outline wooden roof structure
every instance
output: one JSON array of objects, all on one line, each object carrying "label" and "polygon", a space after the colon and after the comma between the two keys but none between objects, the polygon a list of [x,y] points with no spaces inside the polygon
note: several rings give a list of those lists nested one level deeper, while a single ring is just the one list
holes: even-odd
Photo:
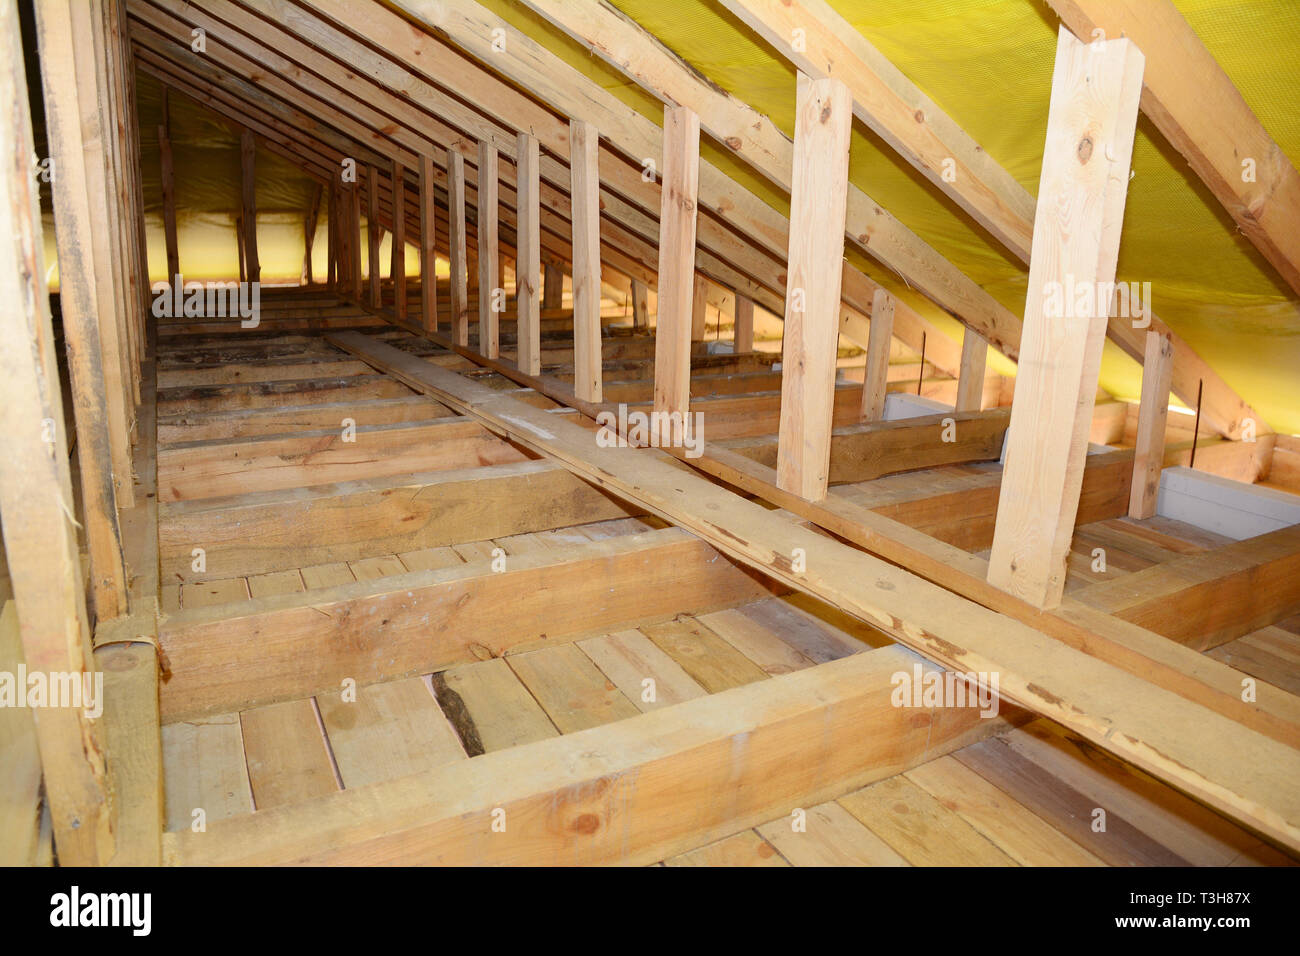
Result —
[{"label": "wooden roof structure", "polygon": [[[124,865],[487,863],[1289,864],[1300,849],[1300,439],[1275,432],[1201,354],[1116,278],[1138,113],[1181,155],[1284,284],[1300,293],[1300,181],[1291,163],[1169,0],[1049,0],[1060,24],[1036,198],[838,13],[822,0],[710,0],[798,71],[794,135],[699,71],[612,3],[520,2],[664,105],[657,123],[476,0],[37,0],[0,0],[0,99],[15,122],[0,124],[6,259],[0,409],[14,458],[0,474],[6,564],[0,667],[102,681],[102,716],[78,705],[0,710],[0,759],[8,769],[0,862]],[[853,123],[863,124],[1029,272],[1024,309],[1017,315],[849,179]],[[238,276],[223,285],[186,283],[171,121],[184,102],[238,140]],[[300,278],[266,284],[258,173],[274,161],[312,183]],[[1107,339],[1143,365],[1141,402],[1118,402],[1097,387]],[[702,137],[788,199],[788,215],[700,153]],[[892,289],[896,277],[962,326],[957,340]],[[58,293],[49,290],[41,198],[51,209]],[[142,156],[157,147],[160,195],[148,195]],[[160,91],[160,124],[145,128],[143,88]],[[1204,517],[1169,510],[1182,487]],[[990,350],[1017,365],[1014,377],[989,368]],[[1171,394],[1196,413],[1170,416]]]}]

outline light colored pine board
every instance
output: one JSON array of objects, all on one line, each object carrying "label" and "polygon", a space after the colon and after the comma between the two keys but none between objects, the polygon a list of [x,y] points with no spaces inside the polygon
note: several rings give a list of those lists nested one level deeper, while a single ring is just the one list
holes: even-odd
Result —
[{"label": "light colored pine board", "polygon": [[893,777],[839,798],[838,803],[912,864],[918,866],[1012,866],[1016,863],[954,812],[904,777]]},{"label": "light colored pine board", "polygon": [[920,787],[949,809],[953,810],[969,824],[1022,866],[1101,866],[1103,862],[976,773],[949,756],[944,756],[904,773],[905,778]]},{"label": "light colored pine board", "polygon": [[254,808],[246,763],[239,715],[233,713],[167,724],[162,727],[163,762],[165,785],[166,829],[170,831],[188,829],[194,825],[194,809],[202,809],[208,824],[220,819],[252,812]]},{"label": "light colored pine board", "polygon": [[[42,774],[34,711],[25,707],[0,707],[0,866],[29,866],[35,864],[38,854],[42,805],[41,792]],[[15,602],[9,599],[0,610],[0,671],[16,674],[23,657]]]},{"label": "light colored pine board", "polygon": [[711,844],[665,860],[664,865],[670,867],[786,867],[790,865],[780,854],[774,846],[766,840],[755,829],[748,829]]},{"label": "light colored pine board", "polygon": [[[615,685],[643,712],[702,696],[706,693],[675,660],[663,651],[638,630],[626,630],[578,642],[578,646]],[[653,681],[653,685],[645,685],[647,680]]]},{"label": "light colored pine board", "polygon": [[838,803],[829,802],[807,809],[802,832],[793,829],[793,816],[782,817],[758,827],[758,832],[794,866],[874,866],[907,867],[910,863]]},{"label": "light colored pine board", "polygon": [[242,712],[240,718],[250,783],[256,808],[260,810],[289,805],[334,792],[338,789],[334,770],[312,700],[308,698],[267,705]]},{"label": "light colored pine board", "polygon": [[398,556],[409,571],[425,570],[435,570],[458,565],[464,563],[463,559],[450,547],[438,547],[403,553]]},{"label": "light colored pine board", "polygon": [[561,733],[571,733],[637,715],[639,711],[622,691],[574,644],[563,644],[511,656],[507,660],[512,670],[542,707]]},{"label": "light colored pine board", "polygon": [[495,546],[491,540],[462,543],[452,545],[452,549],[464,562],[469,563],[480,561],[488,561],[492,559]]},{"label": "light colored pine board", "polygon": [[297,593],[305,590],[301,572],[297,569],[274,572],[257,575],[250,575],[247,580],[250,593],[253,598],[258,598],[289,593]]},{"label": "light colored pine board", "polygon": [[702,615],[696,619],[721,637],[770,675],[787,673],[814,665],[813,661],[785,642],[775,633],[736,609],[727,609]]},{"label": "light colored pine board", "polygon": [[198,584],[183,584],[182,589],[182,604],[186,609],[212,606],[249,600],[248,584],[244,578],[240,577],[206,582]]},{"label": "light colored pine board", "polygon": [[442,675],[447,688],[460,696],[486,753],[556,736],[559,732],[544,711],[503,659],[494,659],[448,669]]},{"label": "light colored pine board", "polygon": [[[745,605],[737,610],[775,634],[810,660],[818,664],[841,658],[866,649],[867,645],[858,643],[837,629],[824,626],[820,620],[802,612],[799,606],[783,599],[774,598]],[[888,643],[878,638],[880,644]],[[859,622],[858,627],[867,628]]]},{"label": "light colored pine board", "polygon": [[332,752],[345,787],[356,787],[421,771],[465,757],[464,750],[423,677],[413,677],[401,680],[357,687],[354,701],[344,701],[342,691],[316,696]]},{"label": "light colored pine board", "polygon": [[323,588],[356,581],[353,573],[347,563],[340,562],[301,568],[301,574],[307,590]]},{"label": "light colored pine board", "polygon": [[385,555],[348,562],[349,567],[358,581],[372,580],[387,576],[406,573],[407,569],[403,562],[395,555]]},{"label": "light colored pine board", "polygon": [[757,665],[705,626],[689,618],[644,626],[640,630],[657,646],[671,657],[709,694],[769,678],[767,674]]}]

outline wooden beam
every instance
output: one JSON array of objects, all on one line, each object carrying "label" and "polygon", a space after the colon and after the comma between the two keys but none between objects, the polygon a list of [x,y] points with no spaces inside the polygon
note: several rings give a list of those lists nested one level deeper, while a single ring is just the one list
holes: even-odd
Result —
[{"label": "wooden beam", "polygon": [[648,290],[645,284],[633,279],[630,286],[630,291],[634,328],[638,330],[649,330]]},{"label": "wooden beam", "polygon": [[685,108],[665,107],[664,114],[661,196],[656,333],[654,411],[688,416],[689,404],[693,288],[698,192],[699,144],[699,118]]},{"label": "wooden beam", "polygon": [[825,496],[830,464],[830,450],[839,330],[840,298],[852,102],[846,86],[834,79],[813,80],[800,73],[797,82],[795,143],[782,373],[782,401],[777,470],[779,487],[815,501]]},{"label": "wooden beam", "polygon": [[[562,303],[563,273],[556,267],[550,264],[545,264],[543,268],[543,284],[542,309],[561,309]],[[596,194],[599,195],[599,183],[597,179],[596,186]],[[576,224],[577,217],[573,217]]]},{"label": "wooden beam", "polygon": [[463,156],[456,152],[448,152],[448,196],[450,225],[449,240],[451,323],[453,341],[458,345],[467,346],[469,338],[468,273],[468,259],[466,234],[465,185],[465,172]]},{"label": "wooden beam", "polygon": [[1209,551],[1183,556],[1088,587],[1077,593],[1080,601],[1202,652],[1300,613],[1300,525],[1295,525]]},{"label": "wooden beam", "polygon": [[570,164],[572,174],[573,272],[572,286],[574,338],[574,394],[582,401],[600,402],[602,386],[600,228],[599,174],[598,166],[599,134],[595,128],[579,119],[570,122],[571,135]]},{"label": "wooden beam", "polygon": [[1150,518],[1155,514],[1165,449],[1165,439],[1173,361],[1173,345],[1168,337],[1153,331],[1147,334],[1146,356],[1143,365],[1142,390],[1135,450],[1134,468],[1128,516],[1138,519]]},{"label": "wooden beam", "polygon": [[981,336],[968,327],[963,332],[961,363],[955,411],[978,411],[982,409],[988,342]]},{"label": "wooden beam", "polygon": [[[345,676],[367,684],[477,659],[475,651],[501,656],[512,647],[540,640],[563,641],[673,618],[678,612],[701,613],[771,596],[771,591],[699,539],[678,529],[668,528],[508,557],[502,572],[491,559],[222,606],[180,612],[161,619],[160,644],[171,664],[172,678],[161,688],[164,721],[308,695],[337,686]],[[356,620],[375,620],[371,638],[357,642]],[[662,599],[665,588],[680,589],[680,601],[668,606]],[[366,645],[373,640],[384,648],[379,655]]]},{"label": "wooden beam", "polygon": [[[1096,290],[1113,283],[1141,85],[1143,56],[1129,40],[1108,40],[1104,49],[1083,44],[1062,28],[1058,42],[1025,314],[1025,324],[989,577],[991,582],[1041,607],[1058,606],[1063,591],[1104,341],[1109,302],[1096,303],[1097,293],[1081,304],[1075,289]],[[1087,229],[1078,219],[1087,216]]]},{"label": "wooden beam", "polygon": [[[392,219],[391,242],[391,261],[390,274],[394,290],[394,313],[399,321],[404,320],[407,312],[407,289],[405,277],[405,258],[406,252],[404,215],[394,215]],[[391,185],[393,196],[392,203],[394,209],[405,209],[404,169],[400,162],[393,161]]]},{"label": "wooden beam", "polygon": [[539,142],[532,134],[519,133],[517,147],[517,232],[515,274],[516,283],[518,368],[525,374],[540,375],[540,298],[541,290],[539,231]]},{"label": "wooden beam", "polygon": [[[60,387],[47,289],[38,191],[31,167],[34,151],[17,5],[0,5],[0,102],[8,119],[0,125],[0,234],[5,235],[7,253],[0,260],[0,338],[0,420],[7,446],[7,464],[0,472],[0,517],[25,664],[30,673],[43,673],[52,681],[68,674],[77,687],[94,686],[89,623],[84,599]],[[36,735],[59,859],[67,865],[91,866],[106,862],[112,850],[111,797],[107,784],[101,731],[81,699],[76,706],[46,706],[36,714]],[[47,121],[55,123],[78,122],[75,110],[52,116],[70,106],[66,84],[74,64],[62,46],[70,35],[68,2],[51,2],[36,10],[47,94]],[[72,257],[63,261],[65,275],[90,268],[89,264]],[[77,180],[64,180],[60,168],[55,193],[71,189]]]},{"label": "wooden beam", "polygon": [[[168,125],[164,123],[158,127],[160,170],[163,204],[164,233],[169,284],[175,285],[176,277],[180,272],[174,188],[174,167]],[[164,86],[164,115],[165,117],[166,90]]]},{"label": "wooden beam", "polygon": [[[906,650],[890,646],[614,722],[590,734],[564,735],[454,763],[431,772],[336,794],[309,806],[275,808],[211,823],[207,835],[182,832],[167,837],[168,862],[183,865],[304,863],[315,864],[381,863],[554,865],[647,864],[789,813],[789,807],[814,805],[964,746],[1009,726],[1006,720],[980,720],[977,708],[908,710],[890,705],[892,676],[924,665]],[[504,813],[508,822],[505,833],[492,833],[492,821]],[[700,800],[699,793],[733,793],[733,800]]]},{"label": "wooden beam", "polygon": [[382,278],[381,255],[380,247],[382,239],[379,218],[380,201],[379,194],[379,176],[376,167],[370,166],[367,181],[367,223],[369,291],[371,307],[378,309],[382,304],[381,282]]},{"label": "wooden beam", "polygon": [[304,259],[301,280],[304,284],[313,284],[313,271],[312,252],[318,224],[324,186],[322,182],[316,181],[313,187],[312,198],[309,203],[308,211],[304,224]]},{"label": "wooden beam", "polygon": [[737,293],[734,302],[734,316],[733,349],[738,354],[754,351],[754,302],[749,298]]},{"label": "wooden beam", "polygon": [[861,417],[864,422],[874,422],[882,420],[886,395],[896,298],[883,289],[877,289],[873,304],[869,338],[866,352],[861,404]]},{"label": "wooden beam", "polygon": [[362,215],[362,187],[360,181],[353,182],[348,192],[348,237],[350,277],[350,297],[356,301],[361,301],[363,287],[361,251],[362,247],[361,229]]},{"label": "wooden beam", "polygon": [[[548,461],[524,461],[448,471],[398,475],[233,496],[163,504],[159,537],[160,559],[166,579],[186,582],[237,577],[369,557],[403,553],[629,516],[636,511]],[[206,571],[201,575],[192,569],[192,548],[204,548]]]},{"label": "wooden beam", "polygon": [[[479,349],[486,358],[497,359],[500,354],[499,312],[497,308],[497,289],[501,288],[501,278],[498,243],[498,195],[499,157],[497,148],[491,142],[481,141],[478,146],[478,204],[477,209]],[[500,305],[504,308],[504,291],[502,287]]]},{"label": "wooden beam", "polygon": [[245,129],[241,135],[241,187],[245,258],[247,265],[247,282],[260,282],[260,262],[257,241],[256,220],[257,216],[256,189],[256,140],[251,130]]},{"label": "wooden beam", "polygon": [[1102,3],[1097,0],[1049,0],[1054,10],[1077,36],[1091,40],[1099,29],[1105,37],[1126,37],[1138,45],[1148,57],[1141,106],[1165,138],[1179,151],[1241,229],[1295,293],[1300,291],[1300,175],[1282,148],[1268,134],[1234,84],[1172,2],[1168,0],[1122,0]]},{"label": "wooden beam", "polygon": [[436,221],[435,167],[432,155],[422,154],[420,158],[419,176],[420,202],[420,264],[421,286],[421,325],[429,331],[437,331]]},{"label": "wooden beam", "polygon": [[[328,336],[330,341],[518,442],[558,461],[577,474],[708,540],[714,547],[777,580],[816,596],[880,629],[938,663],[965,671],[1000,674],[999,695],[1071,728],[1099,746],[1130,761],[1230,815],[1244,820],[1289,847],[1300,847],[1300,798],[1291,782],[1300,769],[1296,751],[1046,636],[1040,631],[980,607],[860,551],[823,536],[685,470],[658,449],[599,447],[585,428],[354,332]],[[1189,724],[1202,729],[1194,741],[1184,731]]]},{"label": "wooden beam", "polygon": [[706,335],[709,288],[707,280],[704,276],[697,273],[693,279],[691,313],[691,342],[703,342]]}]

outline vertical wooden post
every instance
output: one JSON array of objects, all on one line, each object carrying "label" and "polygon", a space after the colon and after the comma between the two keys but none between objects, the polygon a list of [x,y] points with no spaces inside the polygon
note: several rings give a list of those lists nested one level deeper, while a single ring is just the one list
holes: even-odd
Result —
[{"label": "vertical wooden post", "polygon": [[303,268],[301,276],[301,283],[310,285],[314,282],[312,255],[315,236],[318,224],[323,192],[323,185],[318,181],[314,185],[308,213],[304,223],[304,244],[305,250]]},{"label": "vertical wooden post", "polygon": [[982,409],[985,374],[988,348],[987,340],[969,327],[964,327],[955,411],[978,411]]},{"label": "vertical wooden post", "polygon": [[451,319],[453,340],[455,344],[463,347],[468,346],[468,268],[465,205],[466,200],[463,156],[457,150],[448,150],[448,171],[450,274]]},{"label": "vertical wooden post", "polygon": [[[332,289],[336,288],[337,276],[338,192],[337,173],[333,173],[327,200],[327,284]],[[240,238],[241,262],[241,279],[243,275],[243,268],[242,243],[243,231],[241,222],[238,229],[238,234]]]},{"label": "vertical wooden post", "polygon": [[[572,294],[575,359],[574,389],[578,399],[599,403],[602,399],[601,288],[599,173],[598,166],[599,136],[595,127],[580,120],[571,120],[570,125],[570,151],[572,222]],[[559,276],[558,269],[547,273]]]},{"label": "vertical wooden post", "polygon": [[882,420],[885,406],[893,324],[896,302],[895,298],[882,287],[874,292],[866,356],[860,415],[863,422],[874,422]]},{"label": "vertical wooden post", "polygon": [[244,244],[248,278],[248,282],[260,282],[260,262],[257,243],[256,216],[255,164],[256,144],[253,133],[249,129],[244,129],[241,136],[241,186],[243,214],[245,233]]},{"label": "vertical wooden post", "polygon": [[664,117],[658,276],[658,296],[654,375],[654,411],[668,414],[677,413],[685,419],[689,411],[693,284],[697,218],[700,123],[698,115],[683,107],[665,107]]},{"label": "vertical wooden post", "polygon": [[632,279],[630,287],[634,328],[641,331],[648,330],[649,326],[648,301],[648,288],[638,280]]},{"label": "vertical wooden post", "polygon": [[[86,171],[68,22],[67,1],[40,6],[36,12],[45,99],[47,137],[56,174],[52,194],[59,257],[64,266],[60,275],[62,316],[77,431],[87,546],[91,565],[91,592],[97,616],[107,619],[126,612],[126,584],[118,512],[123,485],[132,501],[129,436],[120,360],[108,354],[100,335],[98,279],[95,264],[86,257],[93,249],[94,220],[88,202]],[[0,34],[0,43],[14,46],[16,59],[0,68],[0,81],[22,94],[21,105],[4,98],[7,109],[21,109],[20,130],[5,122],[0,136],[18,137],[27,144],[24,153],[0,153],[0,162],[23,162],[22,182],[11,187],[15,190],[33,181],[25,162],[31,151],[26,88],[16,10],[8,4],[4,12],[15,35]],[[48,425],[61,433],[64,420],[56,415]],[[7,312],[20,313],[18,298],[10,298]],[[15,351],[23,337],[0,351]],[[29,227],[18,222],[14,236]],[[105,321],[105,333],[114,331]]]},{"label": "vertical wooden post", "polygon": [[539,375],[541,371],[540,354],[540,266],[539,173],[540,159],[538,139],[527,133],[519,133],[517,140],[517,234],[516,291],[517,319],[516,332],[517,366],[524,374]]},{"label": "vertical wooden post", "polygon": [[555,310],[562,308],[563,298],[562,288],[563,284],[563,274],[559,268],[548,263],[543,266],[543,286],[542,309]]},{"label": "vertical wooden post", "polygon": [[168,282],[174,289],[180,271],[174,189],[174,167],[169,132],[169,115],[167,105],[167,92],[164,86],[163,95],[163,122],[158,128],[161,182],[163,202],[163,213]]},{"label": "vertical wooden post", "polygon": [[737,293],[735,297],[734,314],[733,349],[737,353],[753,352],[754,314],[754,304],[751,299]]},{"label": "vertical wooden post", "polygon": [[500,313],[496,310],[495,290],[500,287],[498,218],[499,192],[499,157],[497,147],[487,140],[478,143],[478,202],[477,215],[479,346],[480,353],[491,360],[499,357],[499,327]]},{"label": "vertical wooden post", "polygon": [[360,181],[354,181],[349,191],[349,224],[350,294],[357,303],[362,302],[361,217],[362,188]]},{"label": "vertical wooden post", "polygon": [[[89,623],[83,597],[60,388],[45,274],[39,202],[30,163],[34,153],[17,4],[0,4],[0,96],[6,118],[0,127],[0,231],[7,251],[0,261],[0,342],[0,425],[6,440],[6,466],[0,469],[0,514],[25,663],[30,673],[72,675],[82,687],[93,670]],[[64,865],[88,866],[106,863],[112,853],[111,808],[100,727],[81,706],[42,708],[36,717],[36,734],[59,859]],[[46,107],[53,140],[55,125],[72,121],[63,86],[73,61],[42,62],[47,86],[59,91]],[[36,7],[43,59],[60,48],[51,32],[66,26],[66,4],[53,2]],[[64,260],[63,279],[92,267],[74,257]],[[62,168],[57,170],[55,195],[73,188]],[[102,445],[94,451],[108,459]]]},{"label": "vertical wooden post", "polygon": [[432,155],[420,154],[420,231],[421,325],[427,332],[437,332],[436,224],[435,168]]},{"label": "vertical wooden post", "polygon": [[381,230],[380,226],[379,171],[374,165],[369,165],[367,172],[367,230],[369,295],[371,308],[378,309],[382,306]]},{"label": "vertical wooden post", "polygon": [[1155,515],[1164,454],[1168,409],[1173,367],[1173,345],[1169,335],[1151,331],[1147,333],[1142,374],[1142,388],[1135,448],[1134,468],[1130,493],[1129,516],[1136,519],[1146,519]]},{"label": "vertical wooden post", "polygon": [[704,276],[696,274],[693,280],[693,288],[691,312],[691,341],[696,342],[703,341],[706,336],[708,284]]},{"label": "vertical wooden post", "polygon": [[405,231],[406,220],[405,213],[405,193],[404,170],[400,162],[394,160],[392,168],[392,237],[390,274],[394,288],[394,314],[398,320],[405,320],[407,312],[407,289],[405,277],[405,258],[406,254]]},{"label": "vertical wooden post", "polygon": [[1126,38],[1085,45],[1062,27],[1058,43],[1034,230],[1023,335],[988,578],[991,583],[1042,608],[1060,604],[1080,493],[1109,306],[1102,290],[1113,285],[1144,64],[1142,53]]},{"label": "vertical wooden post", "polygon": [[843,253],[848,181],[849,140],[852,124],[852,97],[843,83],[832,78],[814,80],[800,73],[797,82],[797,104],[791,198],[790,242],[782,364],[782,393],[777,462],[778,487],[812,501],[825,497],[828,479],[840,313]]}]

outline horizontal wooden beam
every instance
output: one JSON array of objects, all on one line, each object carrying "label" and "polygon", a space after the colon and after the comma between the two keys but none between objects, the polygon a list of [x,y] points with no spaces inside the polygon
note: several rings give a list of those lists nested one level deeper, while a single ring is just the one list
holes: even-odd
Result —
[{"label": "horizontal wooden beam", "polygon": [[[523,461],[461,470],[366,479],[307,487],[162,504],[159,538],[163,578],[188,582],[229,578],[491,539],[628,516],[636,511],[548,461]],[[193,568],[193,548],[204,549],[205,571],[197,574]]]},{"label": "horizontal wooden beam", "polygon": [[164,721],[233,710],[337,688],[346,677],[363,684],[423,673],[486,656],[499,656],[515,646],[540,640],[569,640],[670,618],[678,613],[704,613],[769,596],[774,592],[696,537],[674,528],[571,545],[561,551],[510,556],[501,572],[488,560],[437,570],[425,570],[298,593],[192,610],[162,617],[159,642],[171,669],[160,691]]},{"label": "horizontal wooden beam", "polygon": [[[428,864],[445,865],[645,865],[790,813],[791,807],[812,806],[975,742],[1008,727],[1007,718],[981,719],[976,708],[915,710],[892,706],[893,676],[924,665],[916,655],[892,645],[615,722],[597,729],[504,749],[411,776],[335,794],[306,804],[276,808],[210,823],[206,832],[167,834],[166,862],[181,865],[268,865],[294,863],[321,865]],[[494,832],[493,820],[505,818],[504,831]]]},{"label": "horizontal wooden beam", "polygon": [[1300,612],[1300,524],[1248,539],[1210,551],[1179,557],[1114,579],[1093,584],[1078,593],[1080,601],[1203,652]]}]

